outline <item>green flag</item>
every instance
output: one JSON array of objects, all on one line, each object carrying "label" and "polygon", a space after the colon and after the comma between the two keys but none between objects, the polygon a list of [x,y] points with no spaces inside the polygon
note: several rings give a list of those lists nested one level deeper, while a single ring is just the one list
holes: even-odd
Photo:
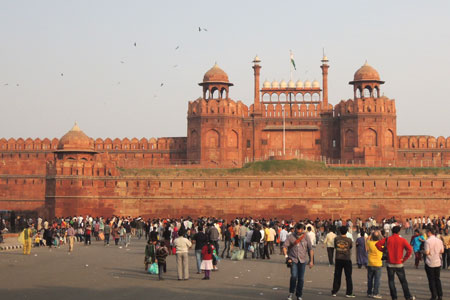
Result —
[{"label": "green flag", "polygon": [[296,71],[296,67],[293,53],[292,52],[291,50],[290,53],[290,59],[293,66]]}]

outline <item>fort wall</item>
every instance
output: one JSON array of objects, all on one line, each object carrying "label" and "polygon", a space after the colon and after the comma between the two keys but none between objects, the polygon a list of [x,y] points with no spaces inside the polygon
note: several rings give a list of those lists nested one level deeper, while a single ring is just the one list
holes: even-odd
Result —
[{"label": "fort wall", "polygon": [[357,177],[290,177],[286,176],[266,177],[186,178],[87,177],[55,176],[54,210],[56,215],[92,214],[105,215],[141,215],[147,217],[165,216],[169,217],[213,215],[228,218],[246,215],[258,217],[329,217],[333,218],[362,217],[375,216],[379,218],[388,216],[405,217],[417,215],[450,215],[450,176],[421,176]]}]

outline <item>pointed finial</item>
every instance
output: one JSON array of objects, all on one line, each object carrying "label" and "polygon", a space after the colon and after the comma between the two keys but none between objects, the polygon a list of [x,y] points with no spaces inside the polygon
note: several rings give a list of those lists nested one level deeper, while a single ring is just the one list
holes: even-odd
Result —
[{"label": "pointed finial", "polygon": [[71,130],[69,131],[81,131],[81,130],[78,125],[76,121],[75,122],[75,123]]},{"label": "pointed finial", "polygon": [[364,66],[369,66],[368,61],[366,58]]}]

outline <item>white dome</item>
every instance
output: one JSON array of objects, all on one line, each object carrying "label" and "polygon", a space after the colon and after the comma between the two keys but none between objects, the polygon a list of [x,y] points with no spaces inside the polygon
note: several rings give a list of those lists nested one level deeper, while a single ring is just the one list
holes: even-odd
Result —
[{"label": "white dome", "polygon": [[311,88],[311,86],[312,86],[310,81],[308,80],[306,80],[304,84],[305,88]]},{"label": "white dome", "polygon": [[315,88],[320,88],[320,84],[319,83],[317,80],[314,80],[312,84],[312,87]]},{"label": "white dome", "polygon": [[291,79],[288,83],[288,87],[291,88],[295,88],[295,84]]},{"label": "white dome", "polygon": [[274,88],[279,88],[279,83],[275,80],[274,80],[271,85],[273,89]]},{"label": "white dome", "polygon": [[280,88],[287,88],[287,84],[283,79],[280,83]]},{"label": "white dome", "polygon": [[303,88],[304,86],[302,81],[300,80],[299,79],[296,83],[296,88]]},{"label": "white dome", "polygon": [[267,80],[265,80],[263,84],[263,88],[271,88],[271,83]]}]

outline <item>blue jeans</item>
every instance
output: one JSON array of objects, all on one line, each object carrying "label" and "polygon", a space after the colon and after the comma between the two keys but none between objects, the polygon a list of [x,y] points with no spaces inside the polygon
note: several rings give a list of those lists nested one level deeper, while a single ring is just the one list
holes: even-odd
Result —
[{"label": "blue jeans", "polygon": [[290,285],[289,289],[289,293],[295,293],[297,297],[302,297],[302,293],[304,282],[304,277],[306,265],[306,261],[305,263],[300,263],[300,261],[297,263],[293,262],[291,269]]},{"label": "blue jeans", "polygon": [[380,280],[381,276],[382,267],[378,267],[368,266],[367,269],[368,287],[367,294],[370,295],[378,295],[379,293]]},{"label": "blue jeans", "polygon": [[200,248],[199,250],[195,250],[196,261],[197,265],[197,272],[201,273],[201,269],[202,253],[201,255],[202,251]]},{"label": "blue jeans", "polygon": [[390,292],[392,299],[397,299],[397,293],[395,285],[395,274],[397,274],[399,280],[402,286],[403,291],[405,299],[409,299],[412,297],[410,292],[406,278],[404,267],[396,268],[391,267],[387,267],[388,280]]},{"label": "blue jeans", "polygon": [[227,252],[227,256],[225,257],[229,258],[230,256],[230,249],[231,241],[229,241],[225,240],[224,243],[224,248],[222,252],[221,257],[224,258],[224,253]]}]

